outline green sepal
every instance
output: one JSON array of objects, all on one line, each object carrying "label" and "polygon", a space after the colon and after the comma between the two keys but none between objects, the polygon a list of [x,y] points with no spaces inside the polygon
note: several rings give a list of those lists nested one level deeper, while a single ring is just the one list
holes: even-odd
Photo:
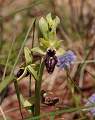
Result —
[{"label": "green sepal", "polygon": [[27,69],[32,75],[35,80],[37,80],[38,79],[37,74],[37,70],[36,72],[30,64],[29,66],[28,64]]},{"label": "green sepal", "polygon": [[21,93],[20,95],[20,99],[22,107],[27,108],[29,112],[35,113],[34,112],[34,104],[35,102],[34,99],[35,101],[34,97],[35,96],[31,97],[31,102],[30,100],[26,100],[22,95]]},{"label": "green sepal", "polygon": [[46,19],[48,23],[50,28],[52,28],[53,22],[53,20],[51,16],[51,13],[49,13],[46,17]]},{"label": "green sepal", "polygon": [[49,13],[46,17],[47,22],[49,26],[48,37],[48,39],[56,39],[57,38],[56,33],[56,29],[58,25],[60,22],[60,20],[58,16],[57,15],[55,19],[52,19],[51,13]]},{"label": "green sepal", "polygon": [[33,105],[34,104],[33,100],[31,103],[22,96],[22,94],[20,94],[20,98],[21,104],[23,107],[29,107]]},{"label": "green sepal", "polygon": [[48,39],[53,40],[57,38],[56,33],[56,31],[50,31],[48,34]]},{"label": "green sepal", "polygon": [[26,63],[27,65],[32,63],[32,58],[31,51],[28,49],[30,48],[24,47],[24,51]]},{"label": "green sepal", "polygon": [[43,51],[46,51],[47,49],[50,45],[49,40],[43,39],[45,38],[41,38],[39,39],[40,41],[40,46]]},{"label": "green sepal", "polygon": [[46,17],[46,19],[49,25],[49,29],[50,27],[52,32],[56,32],[56,29],[58,25],[60,22],[60,20],[58,16],[57,15],[55,19],[52,19],[51,13],[49,13]]},{"label": "green sepal", "polygon": [[45,52],[39,47],[35,47],[30,50],[33,52],[38,53],[42,55],[45,55]]},{"label": "green sepal", "polygon": [[62,41],[60,40],[54,40],[56,39],[52,40],[53,39],[49,40],[49,44],[50,44],[48,48],[53,48],[57,50],[58,49],[61,47]]},{"label": "green sepal", "polygon": [[47,34],[48,32],[48,24],[46,20],[42,17],[41,18],[39,21],[39,27],[42,34],[43,34],[44,38],[48,38]]},{"label": "green sepal", "polygon": [[58,16],[57,15],[53,22],[52,29],[52,31],[56,31],[56,29],[58,25],[60,22],[60,20]]}]

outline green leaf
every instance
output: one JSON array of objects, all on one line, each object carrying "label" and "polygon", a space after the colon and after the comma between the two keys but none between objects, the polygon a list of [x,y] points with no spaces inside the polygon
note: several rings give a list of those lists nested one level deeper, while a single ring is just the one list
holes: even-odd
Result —
[{"label": "green leaf", "polygon": [[33,69],[31,65],[28,65],[27,68],[27,70],[31,73],[35,80],[37,80],[38,79],[37,74],[37,72]]},{"label": "green leaf", "polygon": [[28,64],[32,63],[32,58],[31,51],[28,49],[30,48],[24,47],[24,52],[25,56],[26,64]]},{"label": "green leaf", "polygon": [[30,50],[33,52],[34,52],[38,53],[42,55],[45,55],[45,53],[42,49],[38,47],[35,47]]}]

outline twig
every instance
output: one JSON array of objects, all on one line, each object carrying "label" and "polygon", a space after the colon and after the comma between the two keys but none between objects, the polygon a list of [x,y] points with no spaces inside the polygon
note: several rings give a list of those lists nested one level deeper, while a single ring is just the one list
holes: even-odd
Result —
[{"label": "twig", "polygon": [[5,115],[0,105],[0,110],[4,120],[7,120]]}]

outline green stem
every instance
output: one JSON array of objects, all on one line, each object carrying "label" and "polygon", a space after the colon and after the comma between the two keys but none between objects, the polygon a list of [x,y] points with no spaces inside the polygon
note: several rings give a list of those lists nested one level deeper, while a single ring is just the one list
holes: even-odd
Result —
[{"label": "green stem", "polygon": [[[78,89],[78,86],[74,84],[74,82],[70,76],[70,71],[68,70],[66,70],[67,74],[68,84],[69,88],[71,91],[72,96],[74,103],[75,106],[78,107],[79,107],[80,104],[79,101],[78,102],[76,98],[75,87],[80,91],[79,92],[81,93],[80,89]],[[83,117],[83,114],[80,110],[80,116]],[[76,86],[74,86],[74,85],[75,85]]]},{"label": "green stem", "polygon": [[18,82],[15,78],[14,80],[14,84],[16,92],[17,98],[18,98],[19,108],[22,119],[23,120],[24,119],[23,116],[21,108],[21,107],[20,94],[18,83]]},{"label": "green stem", "polygon": [[40,114],[40,99],[41,93],[40,95],[41,88],[42,76],[43,76],[44,64],[43,60],[42,59],[38,72],[38,78],[35,83],[35,107],[34,105],[35,116],[39,116]]},{"label": "green stem", "polygon": [[29,76],[29,96],[30,98],[32,94],[31,91],[32,93],[31,88],[31,81],[32,83],[31,78],[31,73]]},{"label": "green stem", "polygon": [[68,68],[66,71],[68,83],[68,86],[71,92],[73,98],[74,94],[74,87],[69,77],[69,73],[70,75],[69,70]]}]

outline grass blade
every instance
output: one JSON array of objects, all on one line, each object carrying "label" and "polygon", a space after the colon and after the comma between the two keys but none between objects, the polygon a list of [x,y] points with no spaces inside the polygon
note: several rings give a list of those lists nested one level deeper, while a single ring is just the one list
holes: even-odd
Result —
[{"label": "grass blade", "polygon": [[2,114],[3,118],[3,120],[7,120],[5,115],[0,105],[0,110]]}]

